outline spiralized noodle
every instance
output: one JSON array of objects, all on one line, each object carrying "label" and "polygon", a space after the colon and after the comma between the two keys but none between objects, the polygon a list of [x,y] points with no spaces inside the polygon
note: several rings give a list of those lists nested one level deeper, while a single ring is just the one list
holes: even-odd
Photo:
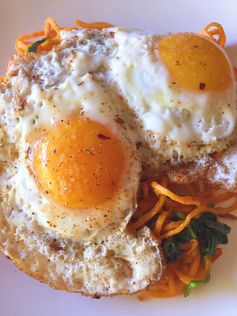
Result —
[{"label": "spiralized noodle", "polygon": [[[191,218],[198,218],[204,211],[212,212],[218,215],[237,220],[236,216],[229,213],[237,209],[237,196],[236,192],[227,192],[202,182],[185,185],[175,185],[169,182],[167,177],[160,180],[152,181],[144,181],[141,186],[141,192],[139,198],[138,209],[135,213],[129,227],[132,231],[142,227],[141,224],[149,226],[156,237],[161,240],[174,236],[185,229],[189,225]],[[142,300],[146,297],[152,297],[159,298],[175,296],[183,293],[188,284],[194,280],[203,281],[210,272],[212,264],[215,261],[221,256],[222,252],[221,248],[217,248],[214,256],[205,256],[203,261],[200,255],[200,245],[198,239],[193,239],[188,242],[181,245],[183,252],[181,256],[173,263],[167,263],[166,270],[161,280],[151,286],[147,289],[140,292],[138,297]],[[171,221],[170,218],[178,211],[186,214],[185,220]],[[226,203],[232,199],[233,201],[229,207],[218,207],[220,203]],[[148,206],[155,203],[152,209]],[[154,194],[157,198],[154,202]],[[176,192],[182,192],[182,194],[174,193]],[[154,219],[151,225],[151,219]],[[148,203],[149,200],[153,203]],[[162,207],[160,202],[162,200]]]},{"label": "spiralized noodle", "polygon": [[75,21],[75,25],[76,24],[83,28],[90,28],[94,29],[101,30],[105,28],[109,28],[113,26],[114,25],[104,22],[99,22],[87,23],[83,21],[78,19],[78,20]]},{"label": "spiralized noodle", "polygon": [[216,22],[211,22],[202,30],[199,33],[208,37],[212,40],[214,41],[222,47],[224,47],[226,43],[226,37],[225,32],[221,24],[220,24]]}]

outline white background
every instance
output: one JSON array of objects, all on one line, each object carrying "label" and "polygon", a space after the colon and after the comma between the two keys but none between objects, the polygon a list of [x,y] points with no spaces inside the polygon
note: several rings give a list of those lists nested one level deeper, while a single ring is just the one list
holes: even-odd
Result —
[{"label": "white background", "polygon": [[[19,33],[25,33],[42,28],[43,20],[49,16],[54,16],[61,25],[70,25],[74,19],[79,18],[88,21],[104,20],[116,25],[124,25],[152,31],[156,33],[162,33],[184,31],[195,31],[200,29],[211,21],[217,21],[223,24],[228,38],[228,44],[227,51],[237,67],[237,1],[199,0],[181,0],[177,1],[165,0],[147,0],[143,1],[135,0],[121,0],[117,1],[107,0],[94,1],[90,0],[40,0],[36,1],[24,0],[0,0],[0,70],[2,75],[8,58],[14,51],[14,40]],[[51,289],[47,286],[39,283],[20,272],[4,257],[0,255],[0,316],[45,316],[54,315],[81,316],[94,315],[98,316],[117,315],[150,315],[175,316],[220,315],[237,316],[237,224],[232,231],[229,245],[224,247],[224,254],[214,267],[210,284],[205,287],[196,289],[188,299],[181,298],[153,300],[145,302],[140,302],[134,297],[103,298],[99,300],[94,300],[75,294],[60,292]]]}]

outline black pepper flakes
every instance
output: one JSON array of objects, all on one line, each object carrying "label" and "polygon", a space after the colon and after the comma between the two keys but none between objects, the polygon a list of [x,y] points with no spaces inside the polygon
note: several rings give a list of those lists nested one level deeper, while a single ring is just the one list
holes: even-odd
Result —
[{"label": "black pepper flakes", "polygon": [[136,149],[139,150],[142,145],[142,142],[140,141],[139,140],[136,144]]}]

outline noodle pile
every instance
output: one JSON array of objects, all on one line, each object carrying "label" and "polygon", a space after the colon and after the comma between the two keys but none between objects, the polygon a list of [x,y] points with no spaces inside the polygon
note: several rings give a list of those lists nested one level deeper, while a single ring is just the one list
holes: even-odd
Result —
[{"label": "noodle pile", "polygon": [[[234,215],[230,213],[237,209],[237,196],[235,192],[227,192],[202,182],[185,185],[176,185],[169,183],[168,178],[165,177],[160,180],[150,180],[142,182],[140,197],[137,210],[129,227],[132,231],[148,225],[157,238],[163,241],[178,234],[188,227],[192,219],[197,218],[206,211],[211,212],[221,217],[236,219]],[[221,256],[222,252],[221,248],[216,249],[214,256],[205,256],[202,258],[200,254],[200,244],[198,239],[192,239],[186,243],[181,244],[182,254],[175,262],[167,263],[166,271],[161,280],[155,284],[151,285],[147,290],[140,292],[139,298],[141,299],[147,296],[157,297],[157,298],[174,296],[179,295],[188,291],[188,286],[192,287],[195,281],[197,286],[208,281],[212,263]],[[172,220],[175,214],[184,214],[184,218],[179,220]],[[222,203],[231,202],[228,207],[221,206]],[[173,192],[182,192],[180,195]]]}]

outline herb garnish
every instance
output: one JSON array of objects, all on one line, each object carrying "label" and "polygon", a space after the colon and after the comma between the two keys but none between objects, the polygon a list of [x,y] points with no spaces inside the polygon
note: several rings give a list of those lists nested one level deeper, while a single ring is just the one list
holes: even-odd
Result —
[{"label": "herb garnish", "polygon": [[28,47],[27,47],[26,51],[27,53],[36,52],[39,45],[43,44],[44,43],[50,39],[48,38],[44,38],[42,39],[37,41],[32,44]]},{"label": "herb garnish", "polygon": [[205,280],[201,281],[192,280],[187,286],[184,291],[184,297],[186,297],[190,295],[190,291],[194,288],[200,285],[206,285],[210,280],[210,274],[208,274]]}]

